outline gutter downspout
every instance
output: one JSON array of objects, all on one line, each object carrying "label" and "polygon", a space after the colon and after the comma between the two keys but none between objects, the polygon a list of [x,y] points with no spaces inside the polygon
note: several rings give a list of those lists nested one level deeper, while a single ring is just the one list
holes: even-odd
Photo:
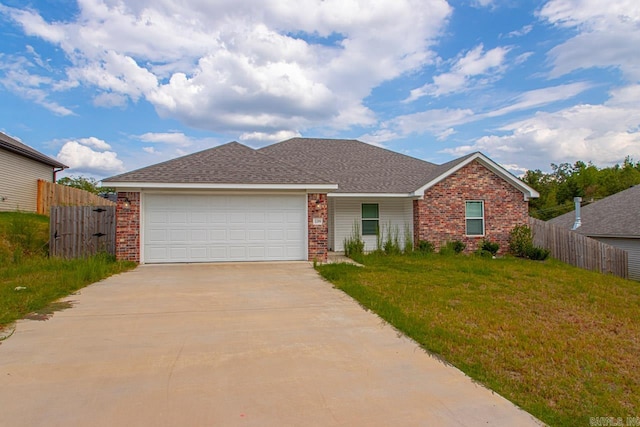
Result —
[{"label": "gutter downspout", "polygon": [[574,224],[572,228],[572,230],[574,230],[578,229],[581,225],[581,204],[582,198],[580,197],[574,197],[575,211],[575,216],[576,216]]},{"label": "gutter downspout", "polygon": [[66,168],[62,167],[64,168],[55,169],[54,167],[53,172],[53,183],[56,183],[57,181],[56,177],[57,173],[64,170]]}]

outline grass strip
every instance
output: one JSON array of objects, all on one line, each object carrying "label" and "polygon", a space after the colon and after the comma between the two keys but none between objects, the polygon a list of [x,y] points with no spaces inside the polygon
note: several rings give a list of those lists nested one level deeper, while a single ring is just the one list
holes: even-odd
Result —
[{"label": "grass strip", "polygon": [[569,426],[589,425],[590,417],[640,417],[640,283],[575,268],[554,260],[539,262],[507,257],[494,260],[475,256],[444,256],[433,254],[417,256],[394,256],[366,255],[363,260],[365,268],[342,264],[321,265],[317,268],[321,275],[419,344],[550,425]]}]

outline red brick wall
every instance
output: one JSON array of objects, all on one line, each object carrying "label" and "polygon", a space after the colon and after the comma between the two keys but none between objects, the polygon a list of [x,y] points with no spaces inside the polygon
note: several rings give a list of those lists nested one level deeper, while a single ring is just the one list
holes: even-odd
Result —
[{"label": "red brick wall", "polygon": [[[140,192],[118,192],[117,198],[116,215],[116,258],[119,260],[127,260],[136,262],[140,262]],[[126,210],[124,206],[126,198],[130,203],[130,208]]]},{"label": "red brick wall", "polygon": [[[308,194],[308,260],[312,261],[316,260],[320,262],[326,262],[328,253],[328,218],[327,195],[315,193],[313,194]],[[313,225],[313,218],[322,218],[322,225]]]},{"label": "red brick wall", "polygon": [[[414,241],[426,240],[434,244],[437,249],[447,241],[460,240],[466,244],[466,252],[475,251],[484,238],[500,244],[500,253],[505,253],[508,249],[508,239],[510,231],[517,225],[528,224],[528,202],[524,200],[524,194],[478,162],[474,161],[426,191],[423,200],[414,200]],[[465,236],[465,202],[469,200],[483,200],[485,212],[485,236]]]}]

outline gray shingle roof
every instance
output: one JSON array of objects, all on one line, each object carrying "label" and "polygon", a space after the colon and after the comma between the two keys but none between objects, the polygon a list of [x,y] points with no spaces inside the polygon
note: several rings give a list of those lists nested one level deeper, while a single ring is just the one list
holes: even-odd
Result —
[{"label": "gray shingle roof", "polygon": [[[480,153],[473,153],[441,165],[431,163],[355,140],[304,138],[294,138],[256,150],[234,142],[116,176],[105,179],[104,183],[120,183],[201,184],[338,184],[338,189],[334,193],[387,194],[401,194],[408,195],[428,184],[432,184],[449,172]],[[517,181],[517,179],[487,159],[498,170]]]},{"label": "gray shingle roof", "polygon": [[309,172],[292,166],[236,142],[232,142],[223,145],[168,161],[108,178],[102,182],[136,182],[159,183],[209,183],[232,184],[328,184],[328,181]]},{"label": "gray shingle roof", "polygon": [[[640,184],[582,207],[581,212],[581,227],[574,231],[589,236],[611,236],[640,238]],[[548,222],[567,229],[572,227],[575,221],[575,210],[568,213],[552,219]]]},{"label": "gray shingle roof", "polygon": [[338,184],[337,193],[410,193],[428,182],[428,177],[440,170],[437,165],[355,140],[302,138],[294,138],[260,149],[259,151],[296,167],[301,168]]},{"label": "gray shingle roof", "polygon": [[67,168],[69,167],[47,156],[28,146],[5,134],[0,131],[0,147],[12,152],[13,152],[47,165],[58,168]]}]

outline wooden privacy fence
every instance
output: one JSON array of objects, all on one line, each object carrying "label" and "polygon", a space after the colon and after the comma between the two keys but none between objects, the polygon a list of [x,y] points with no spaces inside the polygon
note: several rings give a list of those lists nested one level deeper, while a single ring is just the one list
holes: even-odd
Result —
[{"label": "wooden privacy fence", "polygon": [[104,252],[115,255],[115,206],[56,206],[51,208],[50,223],[50,256],[65,258],[82,258]]},{"label": "wooden privacy fence", "polygon": [[628,278],[628,255],[625,250],[606,244],[580,234],[534,218],[530,218],[530,225],[532,232],[534,245],[547,249],[551,252],[551,256],[566,263],[585,269],[612,274],[624,278]]},{"label": "wooden privacy fence", "polygon": [[115,203],[87,191],[38,179],[37,188],[37,214],[49,215],[50,208],[54,206],[115,206]]}]

